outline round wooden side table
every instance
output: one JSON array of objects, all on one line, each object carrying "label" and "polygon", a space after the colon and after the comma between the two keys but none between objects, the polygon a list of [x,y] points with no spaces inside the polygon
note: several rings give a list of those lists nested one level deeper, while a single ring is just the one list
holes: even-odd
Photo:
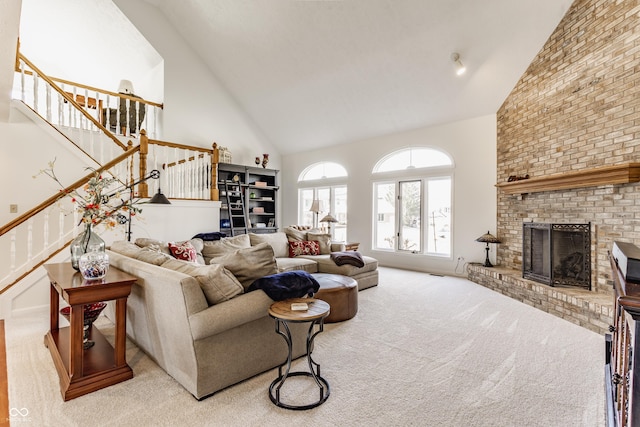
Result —
[{"label": "round wooden side table", "polygon": [[[330,390],[328,382],[321,376],[320,365],[313,360],[312,356],[313,342],[316,336],[323,331],[324,319],[330,314],[330,305],[324,301],[311,298],[294,298],[273,303],[269,309],[269,315],[276,320],[275,331],[283,337],[288,347],[287,361],[278,367],[278,376],[271,384],[269,388],[270,399],[276,405],[283,408],[297,410],[304,410],[314,408],[325,402],[329,396]],[[288,404],[283,402],[280,397],[280,392],[286,380],[293,376],[303,376],[312,377],[319,389],[319,399],[312,403],[305,405]],[[301,371],[291,372],[292,354],[292,340],[288,323],[310,322],[306,341],[307,357],[309,371]],[[307,304],[308,308],[304,310],[292,310],[292,304]]]}]

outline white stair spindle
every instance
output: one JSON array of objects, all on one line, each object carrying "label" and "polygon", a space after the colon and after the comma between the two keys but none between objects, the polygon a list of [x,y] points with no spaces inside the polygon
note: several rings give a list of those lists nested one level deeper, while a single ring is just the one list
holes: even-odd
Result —
[{"label": "white stair spindle", "polygon": [[38,111],[38,76],[34,71],[33,76],[33,108],[37,113]]},{"label": "white stair spindle", "polygon": [[59,223],[58,243],[57,248],[61,247],[64,243],[64,237],[65,231],[64,222],[65,216],[64,212],[61,208],[59,211],[58,221]]},{"label": "white stair spindle", "polygon": [[16,259],[16,239],[17,227],[15,227],[11,230],[10,235],[10,272],[14,272],[15,271]]},{"label": "white stair spindle", "polygon": [[46,86],[46,120],[50,122],[52,121],[51,104],[51,87],[48,83]]},{"label": "white stair spindle", "polygon": [[49,249],[49,214],[51,207],[48,207],[44,212],[44,219],[43,238],[43,242],[42,259],[46,259],[46,254],[47,256],[49,252],[48,247]]},{"label": "white stair spindle", "polygon": [[25,101],[25,63],[22,61],[20,61],[20,75],[21,99],[24,103]]},{"label": "white stair spindle", "polygon": [[31,217],[27,222],[27,261],[31,261],[31,260],[33,256],[33,217]]}]

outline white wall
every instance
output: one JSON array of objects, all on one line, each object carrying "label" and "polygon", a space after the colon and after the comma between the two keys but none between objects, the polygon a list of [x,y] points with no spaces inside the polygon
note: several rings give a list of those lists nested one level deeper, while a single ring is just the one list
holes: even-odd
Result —
[{"label": "white wall", "polygon": [[164,60],[164,86],[163,139],[190,145],[209,147],[215,142],[230,149],[233,156],[233,163],[252,165],[255,157],[266,153],[270,154],[270,168],[280,169],[280,155],[272,145],[217,79],[212,72],[197,55],[169,22],[159,9],[141,0],[115,0],[116,4],[160,54]]},{"label": "white wall", "polygon": [[[495,187],[496,153],[496,116],[492,114],[468,120],[384,136],[310,152],[285,155],[282,160],[286,166],[281,173],[282,225],[297,224],[297,179],[301,171],[311,164],[321,161],[332,161],[342,165],[348,170],[348,240],[360,242],[360,251],[377,258],[382,265],[453,275],[456,269],[457,257],[463,257],[466,262],[484,262],[484,246],[474,240],[488,230],[495,234],[496,220],[496,191]],[[371,171],[378,160],[386,154],[408,146],[428,146],[442,149],[451,155],[455,161],[454,184],[453,255],[450,260],[413,254],[396,254],[372,250],[372,215],[373,203]],[[457,270],[457,274],[465,274],[461,264]],[[494,249],[491,256],[495,259]]]}]

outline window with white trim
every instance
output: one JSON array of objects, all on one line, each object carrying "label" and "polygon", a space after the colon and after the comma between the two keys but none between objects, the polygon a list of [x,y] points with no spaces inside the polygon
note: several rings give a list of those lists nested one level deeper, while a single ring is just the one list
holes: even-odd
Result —
[{"label": "window with white trim", "polygon": [[453,162],[448,154],[436,149],[424,147],[412,147],[393,152],[381,159],[373,169],[374,220],[373,249],[405,253],[416,253],[437,256],[451,256],[452,250],[451,228],[452,212],[452,188]]},{"label": "window with white trim", "polygon": [[[298,204],[298,224],[321,228],[331,232],[333,241],[347,241],[347,187],[346,182],[348,174],[345,168],[337,163],[329,162],[321,162],[310,166],[301,173],[298,180],[299,191]],[[320,222],[324,217],[329,214],[339,222],[332,223]],[[316,200],[317,202],[317,212],[310,211]]]}]

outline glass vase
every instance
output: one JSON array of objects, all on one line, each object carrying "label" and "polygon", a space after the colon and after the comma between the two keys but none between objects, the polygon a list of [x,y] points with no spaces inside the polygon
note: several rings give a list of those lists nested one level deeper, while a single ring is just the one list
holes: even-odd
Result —
[{"label": "glass vase", "polygon": [[105,252],[105,244],[104,240],[100,238],[100,236],[93,232],[90,224],[86,224],[84,231],[77,236],[72,242],[70,246],[71,256],[71,264],[74,269],[79,271],[79,261],[81,256],[86,253],[96,251],[101,252]]}]

